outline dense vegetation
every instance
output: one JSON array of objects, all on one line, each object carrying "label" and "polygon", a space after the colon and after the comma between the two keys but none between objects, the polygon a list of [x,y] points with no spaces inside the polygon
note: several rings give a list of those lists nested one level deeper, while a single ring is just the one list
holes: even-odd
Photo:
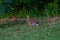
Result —
[{"label": "dense vegetation", "polygon": [[[55,16],[59,16],[60,14],[60,0],[0,0],[0,18],[3,18],[1,19],[0,20],[0,40],[15,40],[13,39],[18,40],[60,40],[60,17],[53,17]],[[20,17],[24,17],[25,19],[26,15],[30,15],[31,17],[49,17],[50,16],[54,18],[48,18],[50,19],[44,18],[40,18],[39,21],[40,22],[36,21],[39,23],[39,25],[37,28],[36,26],[30,27],[29,26],[26,21],[27,20],[22,19],[21,21],[18,17],[17,19],[19,20],[15,20],[13,17],[12,20],[13,21],[9,21],[12,19],[4,18],[6,17],[10,17],[11,18],[13,16]],[[32,23],[30,20],[29,21]],[[34,21],[33,19],[32,21]]]},{"label": "dense vegetation", "polygon": [[[21,17],[26,17],[26,15],[30,15],[32,17],[41,17],[46,16],[44,17],[51,16],[56,16],[60,15],[59,12],[60,14],[60,4],[59,6],[60,2],[59,4],[60,0],[0,0],[0,5],[1,3],[0,8],[1,9],[5,10],[1,12],[5,12],[4,13],[4,15],[2,15],[2,13],[0,14],[4,17],[8,17],[12,16]],[[1,8],[2,7],[4,8]]]}]

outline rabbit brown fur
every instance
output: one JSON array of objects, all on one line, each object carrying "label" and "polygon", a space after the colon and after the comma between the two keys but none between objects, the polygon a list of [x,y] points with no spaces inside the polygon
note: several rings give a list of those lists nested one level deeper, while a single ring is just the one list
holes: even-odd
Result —
[{"label": "rabbit brown fur", "polygon": [[35,19],[31,19],[28,14],[26,21],[30,27],[34,26],[38,26],[38,22],[36,21],[39,21]]}]

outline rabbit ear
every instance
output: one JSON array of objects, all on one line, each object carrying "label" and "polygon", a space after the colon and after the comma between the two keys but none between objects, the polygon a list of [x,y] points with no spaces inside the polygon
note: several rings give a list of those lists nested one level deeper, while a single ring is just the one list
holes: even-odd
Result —
[{"label": "rabbit ear", "polygon": [[26,16],[29,17],[29,15]]},{"label": "rabbit ear", "polygon": [[28,14],[27,17],[28,21],[30,18]]}]

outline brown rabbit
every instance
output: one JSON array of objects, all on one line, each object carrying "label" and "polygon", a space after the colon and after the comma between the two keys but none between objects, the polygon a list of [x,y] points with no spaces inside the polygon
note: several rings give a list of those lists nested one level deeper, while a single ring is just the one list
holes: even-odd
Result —
[{"label": "brown rabbit", "polygon": [[39,22],[36,22],[39,20],[33,19],[31,19],[28,14],[26,21],[30,27],[35,26],[39,26]]}]

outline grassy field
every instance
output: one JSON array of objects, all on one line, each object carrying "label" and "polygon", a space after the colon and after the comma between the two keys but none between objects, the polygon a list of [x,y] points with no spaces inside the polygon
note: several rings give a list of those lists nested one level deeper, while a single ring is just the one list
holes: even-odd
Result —
[{"label": "grassy field", "polygon": [[[50,25],[45,25],[48,23],[44,22],[41,22],[41,23],[38,27],[34,26],[31,28],[25,23],[23,24],[17,23],[19,24],[10,25],[10,28],[8,24],[6,24],[0,25],[1,29],[0,27],[0,40],[60,40],[60,25],[59,20],[58,22]],[[13,24],[13,23],[12,22],[12,24]],[[4,28],[3,29],[3,27],[4,27]]]}]

